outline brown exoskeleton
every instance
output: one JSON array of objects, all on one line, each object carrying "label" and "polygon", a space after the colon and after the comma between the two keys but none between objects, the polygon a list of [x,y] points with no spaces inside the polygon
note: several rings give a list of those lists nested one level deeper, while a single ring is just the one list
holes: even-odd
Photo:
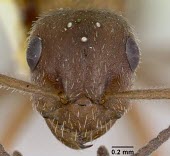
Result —
[{"label": "brown exoskeleton", "polygon": [[[139,62],[139,49],[137,45],[131,29],[122,17],[115,14],[116,13],[100,10],[57,10],[46,15],[39,19],[34,26],[29,41],[29,45],[27,51],[27,61],[31,71],[31,75],[33,84],[19,80],[0,74],[0,88],[10,89],[19,91],[33,95],[33,102],[37,109],[42,115],[55,136],[66,145],[74,149],[81,149],[89,147],[86,143],[99,137],[109,130],[117,119],[121,117],[128,109],[130,104],[128,99],[170,99],[170,89],[130,90],[133,83],[134,74]],[[170,137],[170,127],[162,131],[159,135],[138,151],[135,155],[149,155]],[[104,152],[103,145],[98,152]]]},{"label": "brown exoskeleton", "polygon": [[116,120],[120,118],[128,109],[130,104],[128,99],[104,98],[108,95],[114,92],[120,92],[128,90],[131,88],[134,74],[139,62],[139,49],[138,47],[131,29],[123,18],[113,12],[102,10],[79,10],[62,9],[51,12],[40,18],[34,25],[30,35],[28,48],[27,51],[27,61],[31,71],[31,78],[33,83],[59,96],[60,100],[55,100],[52,98],[41,97],[34,95],[33,97],[33,101],[36,108],[44,118],[55,137],[67,146],[74,149],[84,149],[93,145],[85,145],[86,143],[98,138],[107,132],[112,127]]}]

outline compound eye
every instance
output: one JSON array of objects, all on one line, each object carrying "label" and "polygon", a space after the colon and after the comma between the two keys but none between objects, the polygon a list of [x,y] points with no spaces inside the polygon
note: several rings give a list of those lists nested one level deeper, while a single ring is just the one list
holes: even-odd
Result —
[{"label": "compound eye", "polygon": [[129,37],[127,40],[126,47],[126,51],[127,57],[130,67],[132,71],[133,73],[137,67],[139,63],[140,53],[139,55],[139,50],[138,46],[135,41],[132,37]]},{"label": "compound eye", "polygon": [[32,72],[34,70],[38,63],[40,59],[42,50],[42,42],[41,38],[40,38],[36,36],[35,36],[33,37],[32,37],[28,45],[27,52],[26,50],[27,56],[26,55],[27,59],[27,62]]}]

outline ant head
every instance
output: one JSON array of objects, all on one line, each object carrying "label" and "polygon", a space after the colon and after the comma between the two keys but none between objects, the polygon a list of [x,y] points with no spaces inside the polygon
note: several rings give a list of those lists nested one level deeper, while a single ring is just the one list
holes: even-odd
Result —
[{"label": "ant head", "polygon": [[[58,10],[40,18],[35,24],[31,33],[29,44],[27,51],[27,61],[31,71],[32,81],[37,84],[50,90],[52,90],[61,96],[61,102],[52,102],[45,99],[38,99],[34,101],[38,104],[38,109],[41,113],[42,110],[50,111],[54,106],[57,110],[53,119],[58,120],[54,123],[47,121],[50,128],[53,130],[56,124],[65,125],[66,129],[70,131],[75,135],[78,134],[76,139],[72,139],[70,134],[70,144],[68,142],[69,137],[65,138],[62,135],[61,131],[56,131],[55,135],[67,145],[73,148],[81,148],[81,145],[100,136],[105,133],[105,129],[110,122],[110,126],[124,113],[128,106],[128,101],[122,100],[116,100],[112,99],[105,101],[103,97],[109,93],[129,89],[131,85],[131,80],[134,74],[134,72],[139,62],[139,50],[131,30],[128,25],[122,17],[115,14],[116,13],[100,10]],[[98,127],[99,121],[103,129]],[[71,133],[66,131],[66,136]],[[61,107],[65,104],[69,104],[65,107]],[[75,140],[73,144],[71,140]]]}]

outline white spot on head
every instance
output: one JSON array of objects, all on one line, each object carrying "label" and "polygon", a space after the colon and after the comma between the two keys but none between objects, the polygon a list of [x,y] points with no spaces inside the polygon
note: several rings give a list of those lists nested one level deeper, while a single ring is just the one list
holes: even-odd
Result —
[{"label": "white spot on head", "polygon": [[67,28],[64,28],[65,31],[67,31]]},{"label": "white spot on head", "polygon": [[98,21],[96,24],[97,27],[101,27],[101,25]]},{"label": "white spot on head", "polygon": [[73,24],[72,22],[69,22],[67,25],[68,28],[71,28]]},{"label": "white spot on head", "polygon": [[88,41],[87,37],[82,37],[81,40],[83,42],[87,42]]}]

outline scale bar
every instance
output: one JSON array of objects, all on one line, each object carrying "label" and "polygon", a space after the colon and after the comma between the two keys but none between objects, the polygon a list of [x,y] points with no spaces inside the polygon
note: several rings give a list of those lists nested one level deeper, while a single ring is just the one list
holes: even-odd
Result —
[{"label": "scale bar", "polygon": [[112,148],[134,148],[134,146],[112,146]]}]

